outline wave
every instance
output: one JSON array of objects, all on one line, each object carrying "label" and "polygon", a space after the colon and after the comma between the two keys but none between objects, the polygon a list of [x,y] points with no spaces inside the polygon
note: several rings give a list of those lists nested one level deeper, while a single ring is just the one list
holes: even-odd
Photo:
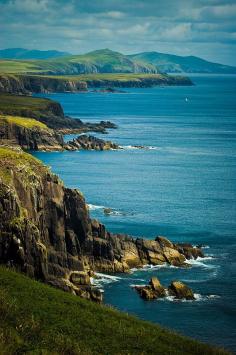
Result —
[{"label": "wave", "polygon": [[202,258],[200,257],[199,257],[196,259],[194,259],[186,260],[186,263],[192,265],[190,266],[201,267],[208,269],[213,269],[218,267],[217,265],[207,264],[203,262],[205,261],[214,260],[215,258],[211,256],[207,256]]},{"label": "wave", "polygon": [[91,280],[92,285],[103,288],[103,285],[109,284],[111,283],[120,281],[123,278],[116,276],[100,273],[95,273],[95,277],[92,277]]},{"label": "wave", "polygon": [[125,146],[121,146],[122,149],[127,150],[159,150],[159,147],[151,146],[136,146],[129,145]]},{"label": "wave", "polygon": [[107,208],[104,206],[98,205],[88,204],[87,205],[90,211],[91,210],[95,210]]},{"label": "wave", "polygon": [[[118,210],[114,210],[105,206],[101,205],[87,204],[88,207],[90,211],[100,210],[104,210],[103,211],[104,214],[110,216],[108,215],[117,216],[125,216],[126,214],[127,213]],[[106,210],[110,211],[106,213],[105,210]]]},{"label": "wave", "polygon": [[218,299],[221,297],[218,295],[213,295],[215,294],[207,295],[203,295],[196,293],[194,293],[195,300],[178,299],[173,296],[167,295],[166,297],[160,298],[157,300],[173,302],[190,303],[201,302],[208,301],[216,299]]}]

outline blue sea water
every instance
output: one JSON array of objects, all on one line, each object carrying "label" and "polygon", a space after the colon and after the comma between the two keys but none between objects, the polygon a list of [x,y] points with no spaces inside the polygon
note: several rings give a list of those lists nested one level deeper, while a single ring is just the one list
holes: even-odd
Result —
[{"label": "blue sea water", "polygon": [[[192,269],[185,270],[172,267],[147,268],[134,271],[129,275],[118,275],[114,278],[104,279],[102,285],[105,291],[105,302],[141,318],[166,326],[203,341],[224,346],[232,350],[236,350],[236,248],[236,76],[196,76],[191,77],[195,85],[191,87],[159,87],[143,89],[128,89],[122,94],[83,93],[73,94],[50,94],[44,95],[61,103],[67,115],[89,121],[111,120],[118,125],[118,130],[110,130],[106,136],[97,136],[117,142],[126,149],[118,151],[96,152],[91,151],[50,153],[38,152],[34,154],[53,169],[64,181],[67,186],[81,189],[90,205],[92,216],[101,220],[111,231],[152,238],[158,235],[163,235],[177,242],[182,241],[209,246],[204,251],[207,258],[193,262]],[[131,286],[135,284],[146,284],[152,275],[157,276],[166,287],[174,279],[182,280],[192,288],[197,296],[197,301],[176,302],[170,299],[149,302],[142,300]],[[103,207],[113,208],[114,215],[104,216]],[[135,145],[145,145],[153,149],[131,149]]]}]

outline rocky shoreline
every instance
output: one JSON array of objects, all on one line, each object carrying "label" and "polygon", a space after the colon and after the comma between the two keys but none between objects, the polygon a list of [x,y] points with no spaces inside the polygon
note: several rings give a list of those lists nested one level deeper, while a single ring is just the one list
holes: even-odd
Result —
[{"label": "rocky shoreline", "polygon": [[59,92],[63,93],[70,92],[87,92],[91,89],[101,89],[107,92],[107,87],[111,93],[114,88],[137,87],[141,88],[150,87],[157,85],[166,86],[193,85],[192,81],[187,77],[175,76],[171,76],[163,74],[155,74],[145,77],[136,77],[125,80],[117,78],[118,79],[103,79],[102,76],[98,79],[87,78],[78,76],[72,76],[68,77],[63,75],[59,77],[51,75],[52,76],[38,75],[24,75],[0,74],[0,92],[25,95],[30,95],[33,93],[42,93]]},{"label": "rocky shoreline", "polygon": [[[34,150],[98,150],[121,149],[117,144],[90,136],[82,135],[71,141],[65,143],[60,132],[67,130],[80,129],[84,124],[79,120],[75,120],[65,117],[60,105],[49,100],[30,98],[28,115],[34,114],[33,118],[18,116],[0,115],[0,251],[0,262],[7,265],[12,266],[30,276],[77,295],[98,302],[102,302],[102,293],[91,284],[91,279],[95,272],[118,273],[130,272],[132,268],[141,268],[145,265],[160,265],[167,264],[182,268],[190,267],[186,260],[204,256],[200,247],[195,247],[190,244],[173,243],[166,238],[159,236],[152,240],[144,238],[134,238],[130,235],[109,233],[104,225],[90,217],[88,207],[84,198],[78,190],[66,188],[57,176],[51,173],[49,169],[25,151]],[[98,128],[115,128],[116,126],[110,122],[101,121],[98,125],[88,124],[87,129]],[[15,105],[12,111],[21,113],[22,108]],[[40,103],[36,111],[31,108],[36,104]],[[8,105],[7,110],[12,110],[12,106]],[[3,104],[0,108],[6,110]]]},{"label": "rocky shoreline", "polygon": [[[160,265],[165,263],[179,267],[189,267],[185,260],[204,256],[200,248],[184,244],[175,244],[163,237],[158,237],[154,240],[135,238],[124,234],[118,235],[109,232],[99,221],[91,219],[84,197],[79,191],[66,188],[61,181],[37,160],[20,149],[1,147],[0,152],[1,164],[0,187],[0,209],[1,213],[0,224],[1,235],[0,256],[1,263],[13,266],[33,277],[44,281],[54,286],[92,300],[102,301],[102,294],[91,285],[88,276],[92,276],[95,271],[112,273],[121,272],[128,272],[134,267],[141,267],[147,264]],[[81,275],[77,273],[83,272],[85,276],[81,282]]]}]

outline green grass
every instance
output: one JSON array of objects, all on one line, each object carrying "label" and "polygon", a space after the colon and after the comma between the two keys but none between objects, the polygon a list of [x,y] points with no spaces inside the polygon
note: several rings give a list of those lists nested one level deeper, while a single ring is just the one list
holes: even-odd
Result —
[{"label": "green grass", "polygon": [[45,124],[34,119],[29,118],[21,117],[16,116],[0,115],[0,125],[3,123],[11,124],[19,126],[30,129],[33,128],[35,128],[48,129],[46,125]]},{"label": "green grass", "polygon": [[36,62],[25,61],[15,60],[0,60],[0,74],[5,74],[24,73],[31,72],[29,73],[36,72],[40,72],[41,70],[42,69],[38,68]]},{"label": "green grass", "polygon": [[9,73],[56,73],[65,74],[69,73],[73,74],[76,73],[80,65],[85,65],[88,70],[94,69],[95,66],[99,72],[116,72],[131,73],[134,71],[134,67],[141,66],[143,70],[157,70],[152,64],[146,63],[137,63],[128,57],[120,53],[106,49],[95,51],[82,55],[76,55],[46,60],[0,60],[0,73],[4,74]]},{"label": "green grass", "polygon": [[20,150],[16,148],[15,149],[10,147],[0,146],[0,177],[5,184],[11,185],[12,181],[12,176],[11,172],[12,170],[16,172],[23,183],[28,184],[29,187],[31,183],[30,181],[34,182],[33,176],[37,177],[39,175],[49,171],[49,169],[41,163],[42,162],[31,155]]},{"label": "green grass", "polygon": [[64,292],[30,279],[23,275],[9,270],[0,266],[0,353],[8,355],[15,354],[95,354],[151,354],[177,354],[182,355],[199,354],[226,354],[226,352],[187,338],[148,322],[142,321],[134,317],[103,305],[99,305]]},{"label": "green grass", "polygon": [[56,78],[60,80],[65,80],[82,81],[86,81],[86,82],[95,80],[110,81],[118,81],[116,80],[122,81],[141,80],[139,79],[154,78],[152,79],[159,78],[163,78],[167,76],[163,74],[142,74],[136,73],[138,74],[130,73],[97,73],[95,74],[91,74],[69,75],[45,75],[45,77],[52,78]]},{"label": "green grass", "polygon": [[[36,114],[40,112],[41,111],[45,111],[49,108],[52,101],[47,99],[41,98],[35,98],[28,96],[20,96],[9,94],[4,93],[0,93],[0,113],[11,114],[11,112],[18,113],[22,113],[25,110],[31,111],[31,112]],[[19,117],[23,115],[19,114]]]}]

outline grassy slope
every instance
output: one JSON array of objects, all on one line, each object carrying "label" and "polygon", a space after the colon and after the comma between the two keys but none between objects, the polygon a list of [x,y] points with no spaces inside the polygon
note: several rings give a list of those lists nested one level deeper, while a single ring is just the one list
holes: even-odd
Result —
[{"label": "grassy slope", "polygon": [[117,311],[106,306],[95,304],[59,290],[54,289],[15,272],[0,267],[0,353],[9,355],[14,353],[41,354],[148,354],[177,354],[181,355],[200,354],[227,354],[225,352],[186,338],[153,324],[139,320],[134,317]]},{"label": "grassy slope", "polygon": [[34,119],[16,116],[0,115],[0,126],[1,124],[1,123],[5,123],[12,124],[26,128],[37,128],[48,129],[46,125],[45,124]]},{"label": "grassy slope", "polygon": [[31,61],[33,62],[28,61],[12,60],[0,60],[0,73],[3,74],[13,74],[24,73],[31,72],[29,73],[37,72],[37,73],[41,71],[41,69],[37,67],[36,61]]},{"label": "grassy slope", "polygon": [[41,112],[48,111],[50,104],[52,101],[47,99],[41,98],[33,98],[29,96],[19,96],[10,94],[0,93],[0,112],[3,113],[9,114],[12,112],[14,112],[16,116],[18,112],[20,117],[21,115],[20,113],[24,110],[32,111],[36,116],[39,112]]},{"label": "grassy slope", "polygon": [[132,73],[97,73],[95,74],[90,74],[70,75],[52,75],[54,76],[46,75],[46,77],[51,78],[55,78],[63,80],[84,81],[88,82],[91,81],[95,80],[110,81],[114,80],[115,81],[119,80],[120,81],[127,81],[144,79],[149,78],[161,78],[167,76],[163,74],[152,74]]},{"label": "grassy slope", "polygon": [[22,182],[26,181],[30,185],[29,179],[28,178],[33,175],[37,174],[39,175],[45,173],[49,171],[48,167],[44,166],[41,161],[40,161],[31,155],[20,150],[15,148],[3,147],[0,146],[0,177],[5,184],[12,185],[12,177],[11,170],[14,170],[19,176]]},{"label": "grassy slope", "polygon": [[144,64],[149,63],[153,64],[155,67],[160,68],[161,71],[191,72],[228,73],[236,73],[236,67],[229,66],[211,62],[205,60],[198,57],[192,56],[180,56],[174,55],[155,52],[144,52],[139,54],[130,55],[129,58]]},{"label": "grassy slope", "polygon": [[[135,61],[120,53],[106,49],[104,50],[95,51],[82,55],[76,55],[46,60],[0,60],[0,73],[24,73],[45,72],[49,71],[57,73],[61,71],[65,72],[69,72],[73,69],[73,65],[84,64],[88,66],[97,66],[98,71],[113,72],[133,72],[133,68]],[[138,63],[143,67],[153,70],[155,70],[155,68],[152,64],[146,63]]]}]

